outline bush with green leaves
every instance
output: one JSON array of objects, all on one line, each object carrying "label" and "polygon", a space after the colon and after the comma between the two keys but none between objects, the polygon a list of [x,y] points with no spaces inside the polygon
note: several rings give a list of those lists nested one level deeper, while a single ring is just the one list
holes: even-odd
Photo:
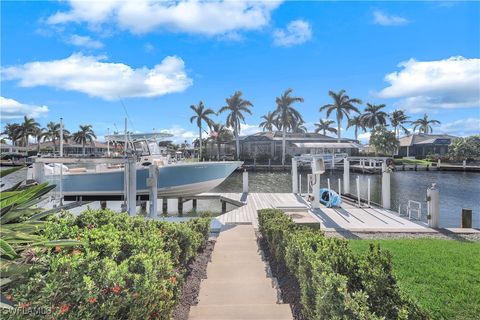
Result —
[{"label": "bush with green leaves", "polygon": [[175,223],[147,220],[142,217],[131,217],[124,213],[118,213],[108,210],[87,210],[77,217],[67,213],[50,219],[43,231],[43,236],[47,239],[66,237],[78,239],[83,245],[72,248],[54,248],[41,257],[48,263],[48,270],[32,270],[28,278],[7,289],[6,293],[10,298],[21,306],[32,308],[50,308],[52,318],[75,319],[170,319],[188,264],[205,244],[208,236],[210,219],[206,218],[193,219],[187,222]]},{"label": "bush with green leaves", "polygon": [[425,319],[429,316],[401,292],[392,273],[392,266],[390,254],[373,245],[367,254],[360,256],[355,255],[350,249],[346,240],[326,236],[320,231],[316,231],[306,227],[299,227],[280,210],[268,209],[259,211],[260,230],[267,242],[269,250],[278,263],[285,265],[287,269],[298,281],[303,315],[308,319]]}]

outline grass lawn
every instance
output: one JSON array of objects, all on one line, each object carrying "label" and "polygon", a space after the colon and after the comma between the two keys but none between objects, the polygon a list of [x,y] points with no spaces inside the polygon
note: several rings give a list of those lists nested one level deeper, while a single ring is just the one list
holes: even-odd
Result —
[{"label": "grass lawn", "polygon": [[361,253],[368,249],[369,243],[374,242],[380,244],[381,248],[389,250],[393,256],[394,271],[400,287],[414,298],[425,309],[431,312],[433,319],[480,319],[480,242],[463,242],[451,240],[425,239],[397,239],[395,240],[351,240],[351,247],[354,252]]},{"label": "grass lawn", "polygon": [[402,163],[403,164],[408,165],[413,164],[411,165],[417,164],[426,165],[430,165],[433,163],[431,162],[426,160],[412,159],[407,159],[403,158],[401,159],[394,159],[397,161],[401,161]]}]

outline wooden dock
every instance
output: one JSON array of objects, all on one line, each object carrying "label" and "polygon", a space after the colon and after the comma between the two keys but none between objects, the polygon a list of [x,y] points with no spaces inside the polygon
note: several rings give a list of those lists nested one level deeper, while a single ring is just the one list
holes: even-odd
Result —
[{"label": "wooden dock", "polygon": [[[309,223],[314,220],[322,230],[331,231],[345,230],[355,232],[435,232],[434,230],[427,227],[424,224],[411,221],[397,215],[393,212],[375,206],[369,207],[364,206],[358,207],[346,201],[342,204],[341,208],[328,208],[322,205],[320,209],[312,209],[309,202],[304,198],[298,195],[291,193],[254,193],[244,194],[240,193],[234,194],[230,193],[227,197],[232,197],[232,200],[243,202],[245,204],[238,208],[216,217],[214,224],[216,228],[220,228],[226,224],[252,224],[254,228],[258,228],[258,219],[257,210],[269,208],[276,208],[284,210],[288,214],[297,213],[301,212],[310,216]],[[226,198],[228,194],[220,194]]]}]

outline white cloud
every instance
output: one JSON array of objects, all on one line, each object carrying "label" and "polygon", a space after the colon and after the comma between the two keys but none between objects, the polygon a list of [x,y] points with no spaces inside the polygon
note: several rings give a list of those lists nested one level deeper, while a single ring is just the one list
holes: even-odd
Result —
[{"label": "white cloud", "polygon": [[371,133],[370,131],[366,131],[368,132],[363,132],[359,134],[358,135],[358,139],[359,141],[364,143],[368,143],[370,139]]},{"label": "white cloud", "polygon": [[243,124],[243,122],[240,126],[240,135],[245,136],[254,134],[261,131],[261,130],[258,125]]},{"label": "white cloud", "polygon": [[476,135],[480,134],[480,118],[465,118],[467,119],[462,119],[454,121],[441,124],[434,132],[450,134],[458,136],[465,136]]},{"label": "white cloud", "polygon": [[0,118],[7,120],[21,118],[25,116],[36,118],[47,114],[49,110],[47,106],[34,105],[24,104],[17,101],[13,99],[2,97],[0,95]]},{"label": "white cloud", "polygon": [[373,22],[380,25],[387,26],[396,26],[408,24],[409,22],[406,18],[398,16],[390,15],[387,14],[381,11],[378,10],[373,12]]},{"label": "white cloud", "polygon": [[130,1],[119,0],[99,1],[69,0],[70,10],[65,12],[58,12],[47,18],[47,24],[62,24],[72,22],[85,22],[95,29],[100,25],[110,23],[122,30],[127,30],[136,34],[142,34],[158,30],[163,30],[209,35],[219,35],[238,30],[252,30],[259,29],[269,24],[271,12],[279,6],[280,1],[167,1],[144,0]]},{"label": "white cloud", "polygon": [[274,40],[275,45],[287,47],[295,45],[301,44],[311,39],[312,35],[312,31],[310,23],[304,20],[294,20],[289,23],[285,29],[278,29],[273,32]]},{"label": "white cloud", "polygon": [[93,49],[99,49],[103,47],[103,43],[99,42],[101,41],[94,40],[89,36],[72,35],[72,36],[67,39],[67,42],[71,44],[79,47],[83,47]]},{"label": "white cloud", "polygon": [[190,142],[195,139],[198,138],[198,134],[196,134],[192,131],[187,130],[178,125],[174,125],[170,128],[161,130],[161,132],[166,133],[172,134],[174,136],[170,138],[166,138],[166,140],[170,140],[174,142],[175,143],[182,143],[186,140]]},{"label": "white cloud", "polygon": [[442,108],[443,109],[449,109],[473,107],[480,108],[480,59],[476,58],[451,57],[447,59],[434,61],[419,61],[411,59],[398,65],[402,70],[388,74],[384,79],[391,84],[379,92],[377,95],[383,98],[402,98],[395,106],[414,112],[423,112],[427,110]]},{"label": "white cloud", "polygon": [[5,80],[19,80],[22,87],[49,86],[61,89],[77,91],[108,100],[112,100],[120,98],[143,97],[155,97],[175,92],[182,92],[193,83],[185,71],[184,61],[180,58],[169,55],[151,69],[144,67],[135,69],[122,63],[104,62],[105,57],[87,56],[78,53],[64,59],[41,62],[32,62],[20,65],[3,68],[2,75]]}]

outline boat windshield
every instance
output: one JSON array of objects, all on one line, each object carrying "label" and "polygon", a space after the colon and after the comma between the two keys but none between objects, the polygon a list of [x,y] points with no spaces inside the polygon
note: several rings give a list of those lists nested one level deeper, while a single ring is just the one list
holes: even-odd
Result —
[{"label": "boat windshield", "polygon": [[136,154],[142,156],[146,156],[150,155],[150,152],[149,147],[147,141],[143,140],[139,140],[141,141],[134,141],[133,143],[133,147]]}]

